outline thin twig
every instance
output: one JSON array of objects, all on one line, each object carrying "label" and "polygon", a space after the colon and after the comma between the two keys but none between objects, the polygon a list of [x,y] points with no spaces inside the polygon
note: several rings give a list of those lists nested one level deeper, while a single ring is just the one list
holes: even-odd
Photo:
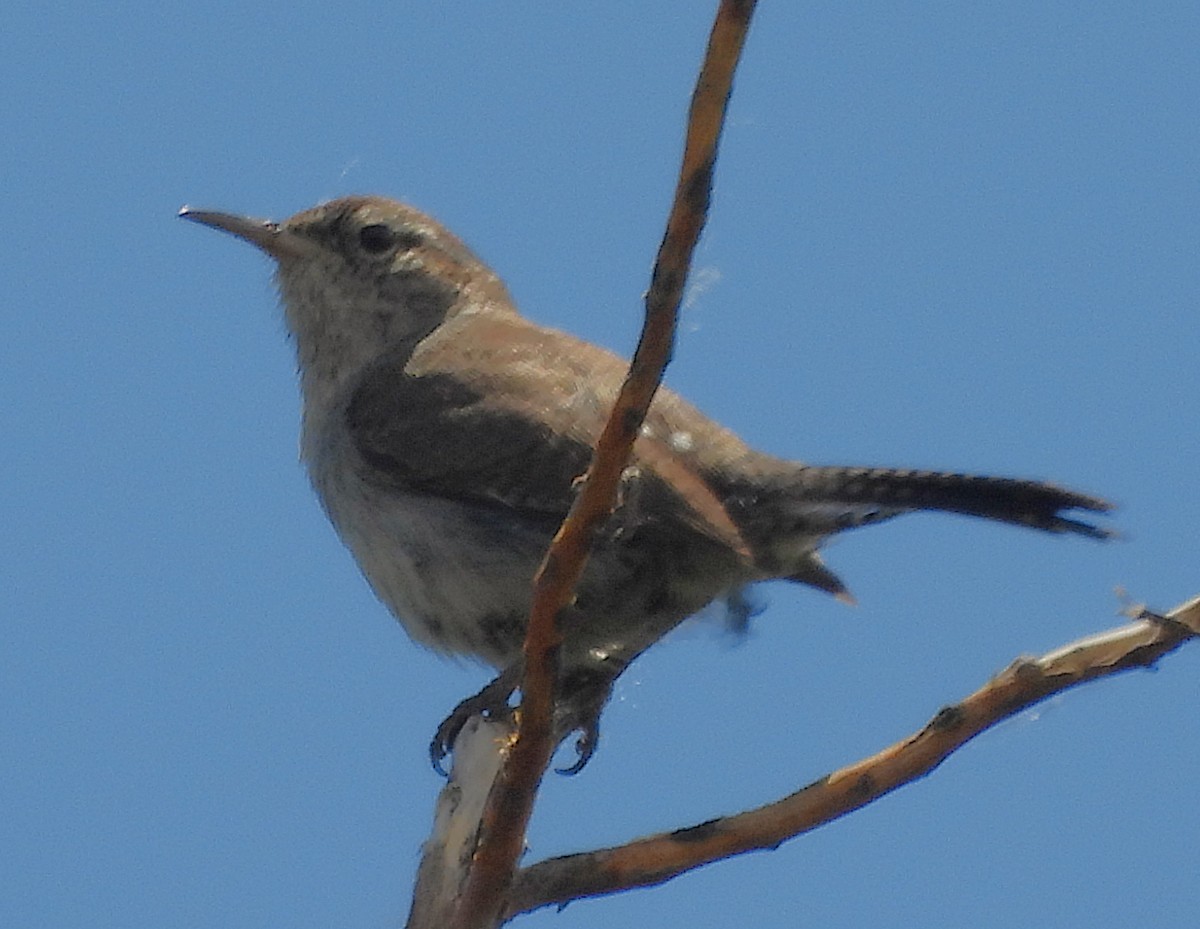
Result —
[{"label": "thin twig", "polygon": [[644,327],[626,379],[599,440],[585,480],[567,519],[562,524],[535,579],[532,608],[525,644],[525,666],[517,740],[491,792],[481,824],[479,845],[452,925],[463,928],[496,925],[513,878],[540,781],[553,751],[552,713],[558,649],[562,639],[556,618],[568,603],[585,568],[594,534],[613,509],[623,471],[649,406],[672,354],[678,309],[695,245],[706,220],[718,143],[736,68],[755,4],[746,0],[721,0],[691,103],[683,161],[673,204],[648,291]]}]

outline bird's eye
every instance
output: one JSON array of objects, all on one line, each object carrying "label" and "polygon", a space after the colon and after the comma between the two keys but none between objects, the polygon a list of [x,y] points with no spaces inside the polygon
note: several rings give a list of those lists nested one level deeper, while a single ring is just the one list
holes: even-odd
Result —
[{"label": "bird's eye", "polygon": [[387,225],[379,223],[364,226],[359,232],[359,243],[364,251],[377,254],[384,252],[391,248],[395,240],[392,230]]}]

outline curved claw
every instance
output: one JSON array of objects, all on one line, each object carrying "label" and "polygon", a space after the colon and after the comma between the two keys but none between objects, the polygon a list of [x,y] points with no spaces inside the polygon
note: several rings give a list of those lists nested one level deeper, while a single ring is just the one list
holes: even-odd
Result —
[{"label": "curved claw", "polygon": [[459,703],[448,717],[439,725],[429,746],[431,764],[435,771],[443,777],[449,776],[442,763],[444,759],[450,755],[453,744],[467,722],[476,712],[471,709],[463,709],[467,700]]},{"label": "curved claw", "polygon": [[613,682],[616,676],[608,673],[596,673],[595,669],[577,669],[563,684],[564,695],[556,708],[555,728],[560,742],[573,732],[578,732],[579,736],[575,743],[576,762],[564,768],[556,768],[556,773],[569,776],[577,774],[585,767],[595,753],[598,745],[601,715],[611,695]]},{"label": "curved claw", "polygon": [[555,768],[556,773],[565,776],[573,776],[583,770],[594,754],[598,745],[599,733],[599,717],[598,715],[578,726],[581,733],[575,744],[575,749],[577,757],[576,761],[568,767]]}]

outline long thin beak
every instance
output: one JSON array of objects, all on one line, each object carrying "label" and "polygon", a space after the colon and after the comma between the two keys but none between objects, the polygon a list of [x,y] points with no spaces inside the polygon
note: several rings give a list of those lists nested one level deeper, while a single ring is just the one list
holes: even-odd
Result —
[{"label": "long thin beak", "polygon": [[312,248],[306,240],[275,222],[216,211],[198,210],[185,206],[179,210],[179,217],[227,232],[252,244],[277,260],[305,256]]}]

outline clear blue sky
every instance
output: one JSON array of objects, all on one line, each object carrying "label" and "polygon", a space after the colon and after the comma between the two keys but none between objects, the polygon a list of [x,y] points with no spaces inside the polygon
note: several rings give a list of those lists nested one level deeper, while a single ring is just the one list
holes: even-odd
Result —
[{"label": "clear blue sky", "polygon": [[[439,215],[501,272],[528,315],[627,352],[676,171],[684,110],[711,18],[709,3],[503,4],[158,3],[45,5],[14,0],[0,16],[0,271],[5,302],[0,339],[0,926],[45,928],[392,927],[401,923],[437,787],[424,750],[436,722],[486,674],[419,651],[375,600],[322,516],[297,461],[295,373],[263,256],[173,215],[183,203],[278,217],[350,191],[390,193]],[[737,644],[711,623],[693,623],[639,662],[619,685],[598,756],[578,779],[550,778],[530,836],[531,860],[687,824],[768,800],[902,736],[1012,660],[1116,623],[1114,587],[1163,608],[1200,591],[1198,457],[1200,305],[1200,8],[1194,3],[813,4],[764,2],[748,42],[718,169],[715,203],[669,382],[761,448],[810,461],[928,466],[1050,478],[1115,499],[1126,540],[1109,546],[921,515],[841,539],[827,554],[861,602],[854,610],[811,592],[770,586],[749,639]],[[521,926],[1004,927],[1194,927],[1200,901],[1197,872],[1200,646],[1145,672],[1074,692],[983,737],[922,782],[779,850],[713,866],[661,887],[524,918]]]}]

